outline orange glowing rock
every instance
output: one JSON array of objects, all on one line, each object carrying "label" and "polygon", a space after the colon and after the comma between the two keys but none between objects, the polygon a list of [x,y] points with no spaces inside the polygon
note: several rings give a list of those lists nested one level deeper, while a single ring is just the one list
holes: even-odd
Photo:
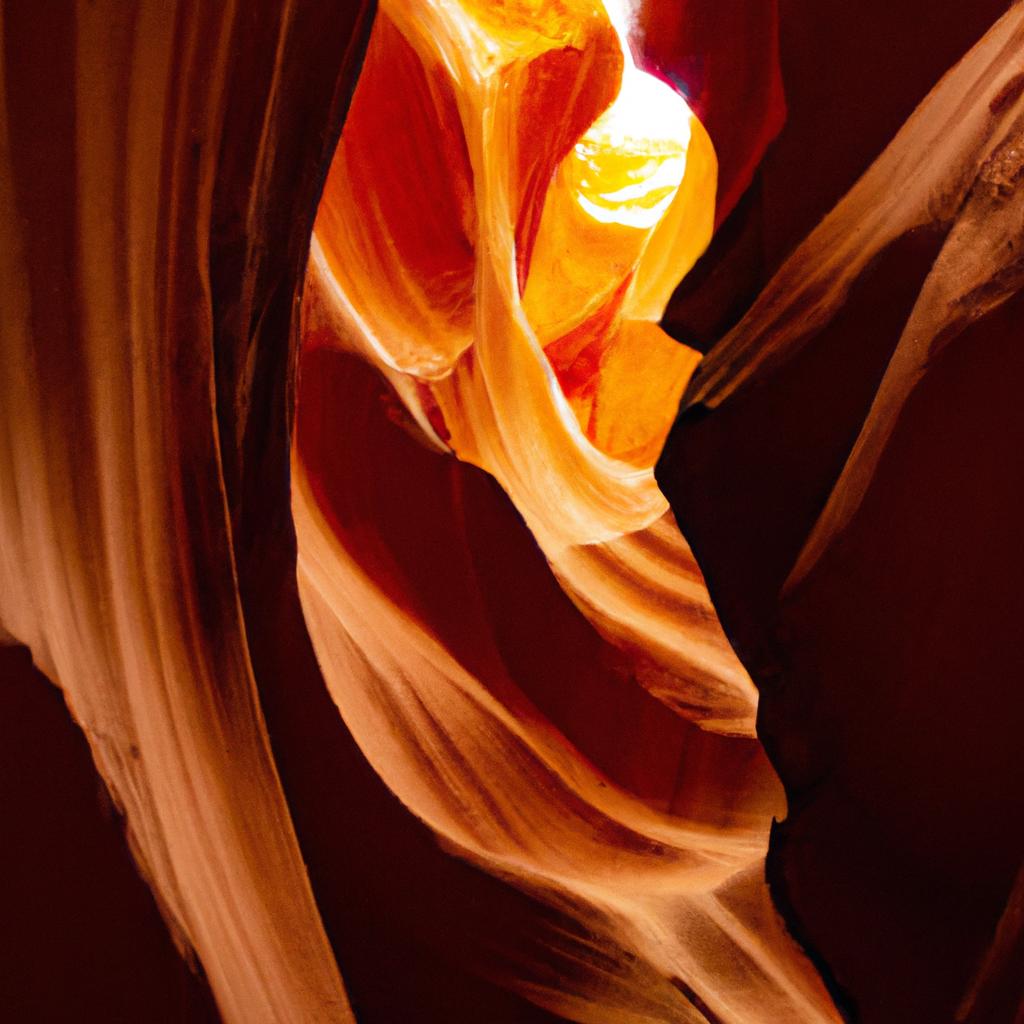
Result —
[{"label": "orange glowing rock", "polygon": [[[708,242],[714,214],[715,159],[708,137],[676,91],[634,66],[622,26],[589,5],[537,8],[415,7],[387,4],[378,22],[320,210],[316,238],[335,296],[353,321],[348,341],[382,368],[436,383],[438,404],[458,404],[444,379],[464,376],[455,365],[468,349],[498,357],[504,343],[514,349],[499,370],[511,387],[493,373],[490,401],[503,420],[515,417],[499,390],[513,392],[520,377],[524,389],[544,365],[539,356],[605,307],[596,344],[602,355],[633,330],[620,331],[623,320],[658,320],[668,295]],[[665,354],[678,347],[644,331],[659,368],[681,389],[694,361],[683,353],[674,362]],[[449,430],[471,435],[452,444],[459,456],[473,460],[473,428],[451,407]],[[566,434],[551,418],[566,411],[555,395],[542,422],[549,433]],[[399,388],[421,426],[427,420],[413,390],[403,381]],[[665,505],[654,497],[646,477],[646,518]],[[609,492],[620,484],[612,467],[603,467]],[[667,423],[674,403],[656,403]],[[530,430],[530,423],[509,423],[507,429]]]},{"label": "orange glowing rock", "polygon": [[[755,692],[718,626],[703,580],[654,480],[653,465],[699,355],[669,338],[656,323],[673,288],[706,246],[714,220],[716,163],[711,142],[679,93],[634,65],[620,10],[592,5],[396,3],[383,3],[321,204],[306,284],[304,344],[293,458],[293,503],[302,607],[325,681],[361,750],[395,794],[457,853],[564,909],[616,966],[618,993],[610,995],[597,958],[584,955],[571,976],[531,986],[515,973],[502,981],[575,1020],[688,1019],[703,1005],[726,1021],[836,1020],[820,984],[773,914],[760,871],[771,815],[781,812],[776,781],[753,737]],[[489,549],[474,542],[473,523],[506,520],[508,498],[533,535],[566,597],[545,597],[529,558],[507,564],[501,546],[520,544],[514,523]],[[538,649],[532,660],[507,641],[503,610],[516,604],[517,572],[551,616],[527,642]],[[377,411],[384,389],[352,357],[375,369],[397,394],[416,445],[401,442]],[[642,742],[625,751],[592,737],[656,729],[675,759]],[[508,497],[481,490],[470,466],[484,469]],[[682,979],[680,987],[641,981],[646,972]]]},{"label": "orange glowing rock", "polygon": [[[675,649],[656,691],[709,727],[750,735],[755,702],[751,685],[718,631],[705,594],[672,595],[659,615],[636,615],[637,582],[646,571],[622,562],[616,602],[597,613],[574,581],[597,544],[621,545],[630,535],[652,527],[668,509],[651,471],[698,354],[668,338],[656,323],[674,286],[692,265],[710,237],[714,216],[716,163],[709,137],[677,91],[636,67],[627,40],[625,17],[615,5],[514,6],[384,4],[323,197],[316,226],[309,284],[309,331],[328,324],[334,345],[356,352],[384,373],[427,441],[485,469],[499,480],[524,517],[568,591],[609,636],[634,648]],[[702,608],[695,634],[681,644],[673,623],[696,599]],[[669,523],[674,560],[693,566],[685,544]]]},{"label": "orange glowing rock", "polygon": [[[709,241],[715,209],[716,157],[708,136],[679,94],[634,64],[622,11],[590,0],[383,0],[342,140],[331,158],[356,66],[365,19],[354,4],[344,27],[333,5],[182,5],[102,0],[77,6],[14,4],[3,12],[0,142],[0,643],[19,642],[61,691],[126,822],[131,849],[181,949],[194,952],[229,1024],[329,1024],[366,1019],[516,1021],[552,1013],[583,1024],[835,1024],[839,1016],[821,980],[776,913],[764,878],[769,832],[786,799],[754,731],[757,694],[722,630],[702,575],[651,469],[679,401],[727,411],[814,344],[874,257],[920,226],[948,232],[825,504],[767,593],[785,603],[820,578],[869,503],[871,487],[933,356],[994,309],[1013,315],[1021,296],[1024,8],[1018,1],[935,90],[858,185],[791,258],[705,363],[656,325],[669,294]],[[710,459],[671,468],[696,545],[733,509],[755,546],[776,509],[748,509]],[[1022,875],[962,1004],[961,1017],[981,1023],[1018,977]],[[897,753],[932,694],[896,713],[849,687],[853,737],[876,740],[884,717]],[[913,801],[888,772],[871,767],[869,813]],[[734,638],[745,628],[739,594],[715,579]],[[798,729],[778,738],[799,768],[814,745]],[[891,657],[860,638],[857,654],[871,670]],[[850,644],[805,644],[835,666]],[[52,67],[66,69],[72,89],[52,89]],[[951,623],[969,598],[946,594]],[[750,576],[745,547],[727,567]],[[819,721],[834,709],[812,686]],[[832,765],[831,733],[813,740]],[[313,234],[314,199],[330,164]]]}]

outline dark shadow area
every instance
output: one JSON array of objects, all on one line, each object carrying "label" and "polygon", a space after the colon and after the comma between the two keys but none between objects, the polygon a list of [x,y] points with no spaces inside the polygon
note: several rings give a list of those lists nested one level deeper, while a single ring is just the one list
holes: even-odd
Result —
[{"label": "dark shadow area", "polygon": [[[926,1024],[953,1019],[956,1006],[992,939],[1024,850],[1024,774],[1019,770],[1024,646],[1022,639],[1024,552],[1018,533],[1024,498],[1024,416],[1018,393],[1024,365],[1019,333],[1024,300],[1021,296],[976,323],[936,358],[903,411],[866,497],[848,529],[795,591],[782,600],[779,591],[843,464],[937,240],[922,236],[905,238],[883,253],[854,289],[843,312],[796,356],[711,410],[693,409],[678,421],[659,466],[659,479],[699,560],[725,625],[761,691],[758,732],[787,789],[791,812],[772,840],[771,876],[796,934],[806,941],[865,1024]],[[1004,1005],[988,1021],[1012,1021],[1024,991],[1007,980]]]},{"label": "dark shadow area", "polygon": [[85,738],[73,722],[59,691],[34,669],[25,648],[0,648],[0,811],[5,822],[0,847],[0,877],[4,880],[0,932],[0,1015],[6,1021],[31,1024],[215,1024],[220,1020],[206,982],[191,971],[173,944],[150,891],[138,873],[127,848],[122,823],[95,770]]},{"label": "dark shadow area", "polygon": [[[723,623],[762,692],[759,733],[787,788],[791,816],[774,834],[769,870],[776,900],[853,1018],[868,1024],[934,1024],[953,1020],[957,1003],[991,941],[1024,847],[1024,775],[1019,768],[1019,732],[1024,714],[1018,683],[1023,673],[1020,518],[1024,495],[1019,383],[1024,377],[1020,340],[1021,298],[977,324],[941,356],[907,407],[866,501],[846,537],[783,605],[778,591],[833,485],[941,238],[917,234],[896,241],[866,272],[835,321],[793,360],[713,410],[692,409],[675,425],[658,469],[659,479],[704,571]],[[780,43],[789,119],[759,169],[758,180],[674,297],[664,323],[675,336],[706,349],[734,325],[776,268],[866,169],[937,80],[1007,8],[1006,2],[839,5],[781,0]],[[1011,962],[972,1020],[1003,1024],[1020,1019],[1024,979]]]},{"label": "dark shadow area", "polygon": [[[675,338],[705,351],[735,323],[783,261],[843,196],[891,140],[938,80],[977,42],[1008,7],[1006,0],[976,0],[968,5],[955,0],[872,0],[855,4],[823,3],[818,0],[779,0],[779,48],[786,112],[785,124],[763,159],[751,188],[721,226],[707,252],[675,292],[662,323]],[[757,93],[733,95],[727,92],[716,101],[727,108],[712,111],[722,126],[750,123],[749,147],[756,143],[764,97]],[[726,13],[716,10],[708,16],[703,34],[722,48],[732,23]],[[721,155],[726,186],[744,149],[735,141],[730,152]],[[752,62],[771,40],[758,36],[749,40]]]}]

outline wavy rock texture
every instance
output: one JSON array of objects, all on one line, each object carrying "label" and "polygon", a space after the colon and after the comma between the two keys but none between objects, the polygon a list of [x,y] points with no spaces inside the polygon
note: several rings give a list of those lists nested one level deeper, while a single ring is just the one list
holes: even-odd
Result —
[{"label": "wavy rock texture", "polygon": [[[301,13],[285,7],[247,13],[234,5],[120,4],[6,5],[2,21],[4,68],[0,135],[2,255],[0,615],[5,632],[30,648],[35,662],[62,690],[92,749],[97,768],[127,820],[131,847],[180,943],[199,955],[225,1019],[241,1021],[336,1021],[350,1018],[343,985],[319,917],[270,750],[252,672],[235,555],[246,542],[253,459],[274,456],[250,430],[284,433],[288,358],[287,324],[304,260],[318,169],[334,140],[306,125],[338,125],[347,86],[344,40],[357,27],[359,11]],[[267,398],[261,389],[280,395],[279,416],[250,425],[247,410]],[[294,156],[286,165],[277,160],[277,145]]]},{"label": "wavy rock texture", "polygon": [[[784,114],[775,38],[816,21],[796,0],[775,4],[644,5],[632,30],[614,6],[385,2],[373,24],[364,5],[82,4],[54,11],[11,2],[3,10],[0,91],[0,636],[22,644],[61,691],[126,822],[131,849],[179,945],[199,959],[225,1021],[763,1022],[839,1020],[832,998],[775,909],[764,876],[772,817],[772,892],[842,1003],[869,1020],[1008,1022],[1021,1004],[1019,720],[1005,682],[1019,676],[1014,455],[1022,438],[1016,411],[1022,19],[1017,5],[937,88],[866,177],[803,246],[706,362],[657,327],[673,289],[724,221],[711,252],[668,306],[667,320],[703,347],[738,305],[729,245],[752,207],[739,199]],[[684,409],[655,478],[652,467],[685,387]],[[701,562],[677,529],[660,481]]]},{"label": "wavy rock texture", "polygon": [[[670,414],[696,359],[650,323],[709,237],[714,211],[714,156],[705,133],[677,93],[635,66],[614,14],[567,6],[565,23],[524,6],[501,16],[466,6],[384,4],[317,218],[308,286],[293,476],[300,594],[321,669],[346,724],[382,779],[451,849],[552,904],[590,935],[590,955],[552,935],[544,957],[573,964],[545,984],[509,974],[505,982],[570,1019],[824,1020],[835,1016],[812,971],[773,914],[759,868],[777,791],[751,734],[754,694],[719,630],[700,575],[650,475],[664,414]],[[502,553],[526,525],[570,601],[547,596],[551,617],[525,611],[521,567]],[[409,215],[420,189],[438,196],[427,219]],[[633,97],[664,112],[650,130]],[[446,452],[493,475],[507,498]],[[521,134],[538,116],[550,127],[543,140]],[[661,737],[616,749],[616,734]],[[391,423],[378,411],[390,392],[393,388]],[[406,145],[420,158],[411,182]],[[355,360],[381,371],[377,382]]]}]

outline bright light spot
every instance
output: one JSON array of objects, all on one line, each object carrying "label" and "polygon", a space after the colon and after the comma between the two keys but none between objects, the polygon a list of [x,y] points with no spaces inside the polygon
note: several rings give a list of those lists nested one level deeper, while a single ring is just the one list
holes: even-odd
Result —
[{"label": "bright light spot", "polygon": [[619,95],[609,108],[591,127],[576,146],[573,153],[577,203],[595,220],[641,229],[650,229],[658,222],[673,200],[685,173],[691,113],[684,99],[668,85],[627,63]]},{"label": "bright light spot", "polygon": [[573,151],[571,173],[579,206],[598,222],[648,230],[656,225],[672,202],[684,177],[692,114],[684,98],[665,83],[637,68],[627,41],[633,12],[629,0],[607,0],[604,7],[617,33],[625,62],[620,92],[606,112],[589,128]]}]

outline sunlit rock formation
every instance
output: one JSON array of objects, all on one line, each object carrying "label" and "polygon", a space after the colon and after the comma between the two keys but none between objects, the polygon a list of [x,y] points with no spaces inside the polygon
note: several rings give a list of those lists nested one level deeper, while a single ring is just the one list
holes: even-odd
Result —
[{"label": "sunlit rock formation", "polygon": [[[356,741],[393,792],[457,852],[552,902],[589,931],[594,952],[544,984],[508,975],[506,982],[573,1020],[684,1019],[700,1008],[724,1020],[832,1020],[835,1015],[813,972],[772,914],[761,867],[772,813],[783,815],[772,772],[751,740],[755,695],[719,629],[699,573],[654,481],[651,468],[697,356],[655,326],[672,289],[705,247],[714,221],[716,164],[711,142],[679,93],[635,64],[619,12],[565,7],[383,4],[315,224],[301,361],[293,482],[302,605],[325,680]],[[487,472],[500,484],[584,620],[563,601],[529,633],[509,626],[519,566],[505,559],[502,534],[490,527],[491,549],[478,536],[505,498],[495,488],[476,495],[452,455]],[[388,397],[384,380],[394,388],[393,414],[419,444],[388,436],[400,428],[372,410]],[[614,748],[649,729],[656,720],[662,750]],[[533,646],[546,671],[516,656],[520,644]],[[355,366],[354,356],[378,370],[383,382]],[[651,975],[679,982],[652,988]],[[566,956],[552,937],[550,956]]]},{"label": "sunlit rock formation", "polygon": [[[330,154],[354,67],[344,39],[360,33],[360,11],[307,10],[300,16],[276,5],[245,13],[231,5],[121,3],[5,4],[2,16],[3,71],[0,106],[0,633],[28,646],[35,662],[61,688],[92,749],[96,767],[125,816],[132,850],[180,944],[199,957],[226,1021],[343,1021],[351,1018],[340,974],[323,928],[270,748],[256,687],[245,615],[246,550],[255,532],[273,536],[274,488],[285,499],[289,321],[306,254],[319,167]],[[258,477],[261,508],[251,502]]]},{"label": "sunlit rock formation", "polygon": [[[131,849],[179,945],[201,965],[225,1021],[837,1022],[834,997],[869,1020],[1007,1022],[1020,1004],[1019,788],[1015,784],[1016,704],[998,683],[1015,677],[1015,404],[1020,235],[1021,6],[1016,6],[929,98],[866,177],[798,251],[706,362],[657,326],[669,299],[745,190],[783,115],[774,4],[643,5],[636,22],[612,5],[387,1],[376,14],[360,5],[7,4],[0,23],[0,636],[22,644],[61,691],[125,820]],[[897,332],[862,347],[864,287],[893,266],[899,301],[866,303]],[[685,389],[684,412],[657,470],[707,574],[715,604],[652,470]],[[954,406],[970,432],[934,435]],[[683,324],[695,305],[686,290],[667,318]],[[970,488],[949,466],[970,465]]]}]

